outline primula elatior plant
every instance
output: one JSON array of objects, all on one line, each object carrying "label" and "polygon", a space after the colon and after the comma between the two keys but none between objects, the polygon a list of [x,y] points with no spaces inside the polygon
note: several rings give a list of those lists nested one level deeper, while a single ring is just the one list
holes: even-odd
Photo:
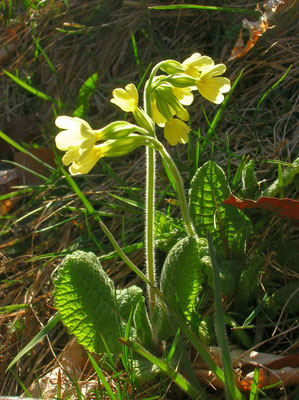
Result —
[{"label": "primula elatior plant", "polygon": [[[131,83],[122,88],[114,89],[111,101],[125,112],[131,112],[137,125],[124,121],[116,121],[94,131],[87,122],[77,117],[58,116],[55,124],[63,130],[56,136],[56,146],[65,153],[62,159],[72,175],[88,173],[101,157],[116,157],[127,154],[140,146],[146,147],[145,247],[146,275],[144,279],[148,285],[148,296],[145,302],[141,288],[135,286],[117,291],[94,254],[78,251],[66,257],[61,266],[55,282],[55,304],[65,325],[89,351],[97,353],[111,352],[118,353],[123,349],[118,337],[124,337],[128,340],[137,342],[156,355],[161,357],[161,343],[176,334],[178,327],[177,320],[171,315],[180,315],[204,343],[213,343],[214,330],[207,318],[196,311],[199,295],[205,287],[213,293],[212,264],[206,231],[210,231],[219,261],[221,279],[225,296],[231,296],[234,292],[237,280],[243,273],[246,236],[250,230],[250,222],[241,211],[221,203],[231,193],[224,171],[211,160],[200,167],[193,178],[187,200],[180,172],[161,141],[156,136],[156,126],[164,128],[164,135],[169,144],[187,143],[190,130],[188,123],[189,113],[185,107],[191,104],[196,92],[215,104],[220,104],[224,99],[224,94],[230,90],[230,80],[221,76],[227,68],[222,64],[215,65],[212,58],[195,53],[183,62],[168,60],[158,63],[153,69],[145,85],[142,109],[136,87]],[[172,218],[160,212],[155,212],[155,156],[157,151],[162,158],[164,165],[175,186],[181,211],[182,220]],[[158,369],[137,354],[132,360],[136,376],[142,379],[151,379]],[[160,277],[155,272],[155,245],[168,252]],[[242,333],[238,340],[248,345],[248,337]],[[176,365],[178,356],[168,357]]]}]

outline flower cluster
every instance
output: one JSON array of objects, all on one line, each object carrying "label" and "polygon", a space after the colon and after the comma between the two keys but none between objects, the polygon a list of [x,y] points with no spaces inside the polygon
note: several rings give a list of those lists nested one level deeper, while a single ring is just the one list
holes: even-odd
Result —
[{"label": "flower cluster", "polygon": [[192,91],[197,90],[203,97],[216,104],[220,104],[224,99],[223,93],[230,91],[230,83],[229,79],[218,76],[225,72],[226,68],[224,64],[215,65],[214,61],[209,57],[195,53],[182,63],[172,60],[167,60],[161,63],[160,69],[169,74],[168,76],[163,75],[155,78],[157,83],[154,87],[152,95],[152,115],[156,124],[160,126],[164,126],[164,136],[171,145],[175,145],[179,142],[185,144],[188,140],[188,134],[190,129],[184,121],[188,121],[189,115],[183,105],[187,106],[191,104],[193,100],[193,96]]},{"label": "flower cluster", "polygon": [[142,129],[137,126],[124,121],[116,121],[99,130],[93,130],[87,122],[77,117],[60,116],[56,120],[57,127],[64,129],[55,138],[57,148],[66,152],[62,159],[63,165],[70,165],[69,170],[72,175],[88,173],[102,157],[116,157],[127,154],[141,145],[146,144],[145,138],[141,135],[136,134],[133,132],[140,132],[144,133]]},{"label": "flower cluster", "polygon": [[[111,102],[120,107],[123,111],[132,113],[137,125],[134,125],[124,121],[116,121],[99,130],[93,130],[87,122],[79,118],[74,117],[61,116],[56,119],[56,125],[63,130],[56,137],[56,145],[58,149],[66,152],[62,159],[63,163],[70,166],[70,174],[84,174],[89,172],[101,157],[114,157],[126,154],[141,145],[152,145],[148,138],[156,139],[155,124],[164,128],[164,136],[172,147],[178,143],[187,143],[190,129],[187,123],[189,119],[189,114],[185,107],[191,105],[194,98],[193,91],[197,90],[203,97],[215,104],[220,104],[224,99],[224,94],[230,90],[230,80],[221,76],[225,72],[226,68],[224,64],[217,64],[209,57],[195,53],[181,63],[174,60],[167,60],[160,63],[154,68],[145,90],[149,92],[144,94],[150,101],[150,107],[145,110],[139,107],[139,98],[137,88],[131,83],[124,88],[113,89]],[[166,75],[156,76],[156,72],[160,68]]]}]

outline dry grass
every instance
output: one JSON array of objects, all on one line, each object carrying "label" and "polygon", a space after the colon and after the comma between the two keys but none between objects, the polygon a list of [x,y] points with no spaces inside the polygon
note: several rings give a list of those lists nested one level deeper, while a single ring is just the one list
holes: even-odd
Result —
[{"label": "dry grass", "polygon": [[[164,58],[184,59],[194,52],[206,54],[227,65],[227,76],[234,81],[244,68],[242,79],[233,96],[218,130],[219,137],[214,139],[216,145],[225,150],[225,134],[229,135],[230,148],[237,156],[231,160],[233,170],[244,153],[257,158],[259,171],[265,172],[264,160],[273,158],[291,162],[296,154],[296,120],[295,113],[298,108],[298,94],[296,86],[298,78],[298,41],[296,37],[298,22],[295,14],[299,4],[276,19],[277,26],[265,34],[245,57],[227,63],[244,15],[219,12],[187,11],[150,11],[139,1],[114,2],[84,1],[71,1],[68,9],[62,1],[48,2],[37,12],[31,10],[31,16],[22,6],[22,1],[16,2],[13,8],[15,17],[9,27],[14,30],[17,47],[2,67],[18,76],[48,95],[68,105],[58,112],[71,115],[74,108],[77,94],[83,82],[96,72],[100,75],[97,89],[91,100],[88,118],[95,129],[121,115],[109,102],[113,88],[131,82],[138,83],[141,78],[132,49],[131,32],[135,35],[142,70]],[[11,219],[2,222],[0,254],[0,306],[25,303],[28,308],[10,313],[1,314],[0,341],[0,394],[16,395],[20,393],[19,386],[10,374],[5,374],[6,367],[13,358],[38,332],[54,312],[53,305],[51,275],[61,260],[56,254],[76,248],[79,236],[81,241],[78,246],[98,251],[88,234],[84,218],[78,211],[76,221],[65,222],[54,233],[40,229],[68,217],[64,206],[82,207],[80,203],[61,180],[61,186],[41,188],[32,200],[31,194],[20,197],[10,212]],[[34,138],[35,142],[52,147],[55,133],[53,108],[49,102],[42,101],[19,87],[2,73],[0,77],[0,127],[5,133],[5,127],[19,116],[38,116],[38,133]],[[61,353],[69,339],[60,323],[51,333],[49,340],[41,343],[19,363],[16,370],[28,388],[35,379],[35,369],[39,376],[56,365],[55,357]],[[101,201],[96,207],[104,212],[112,212],[105,204],[112,202],[109,192],[123,193],[116,187],[116,182],[99,168],[94,175],[81,181],[81,188],[92,202]],[[128,187],[143,187],[142,150],[120,161],[114,160],[111,164],[120,179],[127,182]],[[126,228],[126,245],[142,240],[142,225],[136,222],[133,210],[118,205],[117,217],[106,217],[109,227],[122,243],[122,214],[130,219]],[[112,278],[122,287],[136,278],[116,259],[103,263]],[[266,99],[254,119],[255,108],[262,95],[283,75],[291,63],[293,65],[280,88]],[[205,131],[201,104],[207,105],[199,100],[192,105],[192,127],[201,126],[203,136]],[[274,269],[279,279],[285,279],[285,271],[276,263],[274,254],[267,250],[267,271]],[[270,238],[279,223],[279,230],[290,235],[287,225],[273,220],[267,233],[255,238],[256,242]],[[90,221],[92,230],[107,254],[111,249],[94,222]],[[55,68],[55,74],[41,53],[36,54],[35,37]],[[226,151],[215,151],[214,159],[226,168]],[[137,250],[132,256],[137,265],[143,265],[143,250]],[[282,349],[294,348],[295,337],[288,337]],[[2,27],[1,45],[10,39],[10,32]],[[236,1],[215,1],[215,5],[236,6]],[[238,6],[253,9],[253,2],[243,0]],[[40,207],[42,209],[21,221],[17,219]],[[210,106],[206,110],[209,118],[213,117],[216,107]],[[31,258],[51,252],[51,257],[35,260]],[[186,154],[182,145],[177,151],[181,158]],[[210,155],[207,149],[202,161],[206,161]],[[274,171],[266,173],[269,179],[273,177]],[[136,196],[142,201],[142,192]],[[200,4],[210,4],[208,0]]]}]

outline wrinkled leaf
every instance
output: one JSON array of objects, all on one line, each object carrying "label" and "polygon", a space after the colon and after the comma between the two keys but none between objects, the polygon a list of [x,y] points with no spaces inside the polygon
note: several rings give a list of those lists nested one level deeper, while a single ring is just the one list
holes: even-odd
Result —
[{"label": "wrinkled leaf", "polygon": [[161,212],[157,211],[155,214],[155,243],[158,248],[163,251],[169,251],[182,237],[186,235],[183,223],[183,221],[177,218],[172,218]]},{"label": "wrinkled leaf", "polygon": [[230,189],[224,171],[213,161],[209,161],[199,168],[192,180],[189,197],[191,217],[194,223],[198,235],[202,237],[206,237],[206,230],[210,231],[217,252],[221,248],[224,253],[228,256],[231,249],[235,234],[242,229],[247,228],[247,235],[251,229],[251,224],[249,220],[242,212],[222,203],[230,195]]},{"label": "wrinkled leaf", "polygon": [[281,187],[286,187],[292,183],[298,175],[299,173],[299,157],[297,158],[296,158],[292,164],[285,168],[286,169],[282,172],[282,176],[280,180],[278,179],[272,183],[269,187],[262,192],[262,196],[272,197],[276,195],[280,192]]},{"label": "wrinkled leaf", "polygon": [[[59,270],[59,275],[55,281],[55,304],[61,316],[62,321],[68,328],[70,333],[76,336],[78,343],[82,344],[87,350],[96,353],[100,353],[105,352],[105,347],[99,333],[104,337],[108,347],[111,352],[119,352],[121,349],[118,339],[120,332],[117,310],[115,303],[114,287],[113,283],[108,277],[102,268],[101,264],[93,253],[80,251],[77,251],[66,257]],[[128,308],[124,300],[120,302],[119,308],[124,309]],[[121,321],[122,327],[124,330],[125,321]]]},{"label": "wrinkled leaf", "polygon": [[258,194],[259,190],[258,182],[254,172],[254,160],[250,160],[244,167],[242,173],[242,195],[244,195],[244,197],[248,197],[254,199],[255,199]]},{"label": "wrinkled leaf", "polygon": [[209,255],[209,252],[206,239],[196,239],[193,237],[185,237],[176,244],[167,255],[161,274],[160,281],[160,287],[162,292],[165,296],[169,305],[175,310],[183,314],[187,320],[191,320],[191,315],[196,304],[198,295],[202,288],[201,286],[206,278],[204,270],[205,264],[202,260],[204,257]]}]

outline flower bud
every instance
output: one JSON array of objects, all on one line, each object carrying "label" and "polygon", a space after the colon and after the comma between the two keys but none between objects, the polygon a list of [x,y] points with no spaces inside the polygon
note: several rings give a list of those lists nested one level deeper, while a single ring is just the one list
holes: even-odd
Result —
[{"label": "flower bud", "polygon": [[178,73],[183,73],[184,71],[184,69],[182,65],[178,61],[172,60],[165,60],[165,61],[161,63],[160,68],[162,70],[170,75]]},{"label": "flower bud", "polygon": [[111,123],[103,128],[99,130],[94,131],[98,140],[117,139],[119,139],[125,137],[134,132],[138,132],[140,131],[140,127],[132,124],[125,121],[116,121]]},{"label": "flower bud", "polygon": [[196,85],[196,79],[188,75],[184,74],[177,74],[175,75],[171,75],[165,78],[165,81],[173,85],[173,86],[182,88],[187,87],[195,87]]},{"label": "flower bud", "polygon": [[147,131],[149,135],[154,136],[155,136],[155,126],[154,122],[150,117],[150,116],[145,113],[141,108],[137,108],[133,113],[134,118],[136,122],[139,126],[143,128]]}]

